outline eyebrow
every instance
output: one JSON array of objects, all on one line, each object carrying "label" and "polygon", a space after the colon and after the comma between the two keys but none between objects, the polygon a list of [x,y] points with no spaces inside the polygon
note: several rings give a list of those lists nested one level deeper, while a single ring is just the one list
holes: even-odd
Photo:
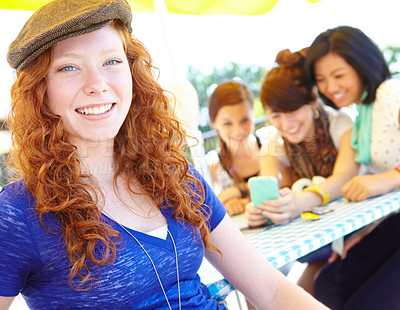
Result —
[{"label": "eyebrow", "polygon": [[[331,75],[337,73],[339,71],[347,69],[343,67],[340,67],[335,69],[332,71],[328,73]],[[316,73],[315,76],[321,76],[324,74]]]},{"label": "eyebrow", "polygon": [[344,70],[347,68],[341,67],[340,67],[336,69],[331,72],[331,74],[333,74],[337,72],[338,71]]}]

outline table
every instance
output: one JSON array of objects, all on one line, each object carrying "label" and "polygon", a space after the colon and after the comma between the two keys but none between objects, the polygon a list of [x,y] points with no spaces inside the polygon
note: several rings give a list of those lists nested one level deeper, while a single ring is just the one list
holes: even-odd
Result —
[{"label": "table", "polygon": [[[319,220],[315,221],[306,220],[299,217],[286,225],[268,227],[263,229],[243,230],[249,240],[252,244],[261,254],[266,259],[276,268],[282,267],[286,264],[310,253],[324,246],[333,242],[341,241],[344,236],[355,231],[400,209],[400,191],[396,191],[360,202],[349,202],[342,198],[326,205],[320,208],[327,208],[335,210],[327,214],[323,214]],[[210,283],[207,281],[215,281],[223,277],[205,260],[199,272],[202,279],[205,283]],[[232,219],[242,228],[245,222],[242,216]]]}]

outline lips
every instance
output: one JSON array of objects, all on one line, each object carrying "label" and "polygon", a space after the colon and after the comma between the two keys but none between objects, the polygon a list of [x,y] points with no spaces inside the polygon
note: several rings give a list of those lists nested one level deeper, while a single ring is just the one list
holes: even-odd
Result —
[{"label": "lips", "polygon": [[80,108],[76,109],[77,112],[81,114],[88,115],[100,115],[108,112],[112,108],[113,104],[110,103],[110,104],[99,105],[90,107]]},{"label": "lips", "polygon": [[346,98],[346,92],[341,92],[341,93],[330,96],[331,97],[331,101],[335,103],[335,104],[338,103],[343,102]]},{"label": "lips", "polygon": [[286,133],[289,135],[294,135],[298,133],[301,127],[301,125],[297,126],[296,127],[289,130],[286,130]]},{"label": "lips", "polygon": [[243,136],[241,137],[231,137],[230,139],[235,142],[238,143],[239,143],[245,140],[247,138]]}]

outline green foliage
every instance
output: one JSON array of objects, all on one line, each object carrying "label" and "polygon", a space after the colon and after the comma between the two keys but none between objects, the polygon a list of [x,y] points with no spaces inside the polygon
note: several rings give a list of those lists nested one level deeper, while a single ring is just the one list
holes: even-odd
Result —
[{"label": "green foliage", "polygon": [[264,115],[262,105],[259,99],[260,84],[267,71],[264,67],[256,65],[245,66],[232,62],[220,69],[214,67],[210,74],[203,73],[200,69],[189,66],[187,73],[187,78],[192,84],[198,93],[200,114],[199,129],[203,132],[208,131],[211,129],[208,124],[207,100],[216,86],[218,84],[227,80],[238,79],[242,80],[248,84],[250,89],[253,91],[255,99],[254,104],[254,111],[256,117]]},{"label": "green foliage", "polygon": [[385,47],[382,51],[383,54],[392,74],[395,75],[400,73],[400,67],[398,61],[400,53],[400,47],[396,46],[388,45],[390,46]]},{"label": "green foliage", "polygon": [[263,117],[265,116],[265,112],[261,101],[259,97],[259,96],[254,99],[254,114],[256,118]]},{"label": "green foliage", "polygon": [[[188,68],[186,76],[195,88],[197,92],[199,100],[199,109],[200,113],[199,128],[202,132],[206,132],[212,129],[208,124],[208,119],[207,100],[216,86],[223,81],[234,79],[240,79],[246,82],[254,94],[255,99],[254,104],[254,113],[257,118],[265,115],[259,96],[260,88],[263,78],[269,69],[258,65],[242,65],[232,62],[221,68],[214,67],[211,73],[206,74],[199,69],[191,66]],[[398,62],[400,54],[400,47],[398,46],[389,45],[381,50],[386,60],[393,75],[400,75],[400,63]]]}]

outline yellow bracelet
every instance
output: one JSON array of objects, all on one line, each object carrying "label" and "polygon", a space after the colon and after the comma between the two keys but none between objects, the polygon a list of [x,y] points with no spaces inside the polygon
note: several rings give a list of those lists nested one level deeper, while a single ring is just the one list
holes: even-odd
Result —
[{"label": "yellow bracelet", "polygon": [[315,186],[309,186],[302,190],[304,191],[302,192],[309,191],[313,192],[319,195],[322,199],[322,205],[329,203],[329,197],[328,192],[324,189],[320,189]]}]

